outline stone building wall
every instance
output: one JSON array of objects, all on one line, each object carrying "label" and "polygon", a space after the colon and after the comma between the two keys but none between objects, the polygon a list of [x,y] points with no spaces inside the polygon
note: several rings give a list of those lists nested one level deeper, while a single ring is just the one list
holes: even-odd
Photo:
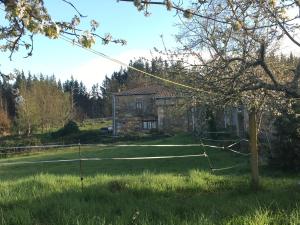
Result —
[{"label": "stone building wall", "polygon": [[158,98],[153,95],[130,95],[126,96],[115,96],[115,121],[116,125],[117,133],[126,133],[144,131],[150,130],[149,128],[145,129],[144,125],[150,125],[153,129],[157,129],[162,131],[169,132],[187,131],[188,125],[188,120],[187,109],[182,102],[178,98],[174,97],[162,97]]},{"label": "stone building wall", "polygon": [[116,96],[115,101],[115,118],[117,133],[127,133],[141,131],[143,130],[142,123],[147,120],[152,121],[157,121],[157,109],[154,103],[154,95],[131,95],[129,96]]}]

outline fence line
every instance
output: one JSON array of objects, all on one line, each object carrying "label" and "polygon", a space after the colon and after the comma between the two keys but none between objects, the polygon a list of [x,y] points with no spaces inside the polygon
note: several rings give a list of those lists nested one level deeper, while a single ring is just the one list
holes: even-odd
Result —
[{"label": "fence line", "polygon": [[[0,150],[0,156],[2,155],[6,156],[7,155],[16,155],[21,154],[30,153],[30,150],[39,149],[44,149],[74,147],[78,147],[79,145],[85,147],[136,147],[156,147],[154,148],[161,147],[209,147],[208,145],[204,146],[201,144],[187,144],[183,145],[181,144],[165,145],[159,144],[155,145],[145,144],[83,144],[78,143],[78,144],[57,145],[47,145],[31,146],[27,146],[5,147],[1,147]],[[210,146],[213,147],[215,146]],[[4,151],[7,150],[9,151]]]},{"label": "fence line", "polygon": [[[165,144],[167,145],[161,144],[155,144],[157,145],[149,144],[80,144],[82,146],[88,146],[107,147],[200,147],[203,145],[201,144],[183,144],[185,145],[179,144]],[[48,145],[30,146],[26,146],[6,147],[0,147],[0,150],[7,150],[26,149],[34,149],[51,148],[70,147],[75,147],[79,145],[79,144],[68,144],[66,145]],[[216,146],[211,146],[214,147]]]},{"label": "fence line", "polygon": [[[118,147],[208,147],[218,149],[226,149],[240,155],[248,155],[250,154],[242,153],[228,148],[232,145],[225,147],[201,144],[171,145],[161,145],[123,144],[118,145],[106,144],[95,144],[97,145],[89,144],[80,144],[80,141],[78,144],[60,145],[33,146],[13,147],[9,149],[15,149],[17,148],[22,149],[47,148],[70,147],[74,147],[78,146],[79,158],[71,159],[44,160],[36,161],[28,161],[6,162],[0,162],[0,166],[30,164],[58,163],[79,162],[80,172],[81,188],[82,192],[84,187],[83,182],[82,162],[87,161],[92,161],[115,160],[150,160],[165,159],[184,158],[201,157],[205,157],[207,160],[209,168],[212,172],[227,170],[236,168],[245,165],[245,163],[242,163],[231,166],[220,168],[215,168],[209,156],[205,151],[201,154],[185,155],[178,155],[160,156],[138,157],[112,157],[82,158],[81,153],[81,146]],[[14,153],[0,153],[3,154],[16,154]]]},{"label": "fence line", "polygon": [[[218,146],[203,144],[204,143],[196,144],[183,144],[185,145],[179,144],[155,144],[157,145],[149,144],[81,144],[81,146],[90,146],[109,147],[199,147],[201,146],[215,148],[226,148],[222,146]],[[54,144],[49,145],[44,145],[24,146],[20,146],[4,147],[0,147],[0,150],[10,150],[29,149],[34,149],[51,148],[70,147],[75,147],[79,145],[77,144],[61,144],[63,145],[56,144]],[[243,141],[249,141],[246,139],[242,139],[240,140],[229,140],[232,141],[236,141],[232,146],[228,146],[226,147],[231,147]],[[203,138],[200,140],[212,140],[214,139],[203,139]],[[214,140],[216,141],[225,141],[223,140]]]},{"label": "fence line", "polygon": [[242,140],[247,141],[249,140],[247,139],[217,139],[203,138],[204,137],[200,138],[202,140],[216,142],[229,142],[227,141],[233,142],[237,142]]},{"label": "fence line", "polygon": [[47,145],[31,146],[22,146],[6,147],[0,147],[0,150],[11,150],[28,149],[34,149],[51,148],[68,147],[74,147],[79,145],[77,144],[69,144],[67,145]]},{"label": "fence line", "polygon": [[203,154],[183,155],[162,156],[142,157],[105,157],[97,158],[99,157],[93,158],[84,158],[66,159],[50,160],[30,161],[9,162],[6,162],[0,163],[0,167],[2,165],[10,165],[29,164],[34,164],[53,163],[60,163],[69,162],[88,161],[94,161],[113,160],[139,160],[158,159],[164,159],[183,158],[202,157],[207,157],[207,156],[204,152]]},{"label": "fence line", "polygon": [[244,141],[246,142],[250,142],[249,141],[248,139],[242,139],[226,147],[230,148]]},{"label": "fence line", "polygon": [[[247,156],[251,155],[251,153],[245,153],[237,151],[233,149],[230,149],[234,146],[242,142],[243,141],[249,142],[248,141],[247,139],[241,139],[239,140],[238,140],[234,143],[227,146],[214,146],[202,144],[204,147],[208,147],[217,149],[221,149],[225,150],[225,149],[232,152],[240,155]],[[201,141],[204,140],[206,140],[202,138]],[[213,140],[212,138],[211,140]]]},{"label": "fence line", "polygon": [[[239,141],[227,146],[217,146],[213,145],[203,144],[203,142],[199,144],[184,144],[186,145],[178,144],[171,144],[167,145],[159,144],[155,145],[147,144],[78,144],[56,145],[49,145],[31,146],[27,146],[5,147],[1,147],[0,150],[0,155],[12,155],[19,154],[28,153],[31,151],[22,151],[20,150],[41,149],[60,148],[73,147],[77,147],[78,145],[88,147],[88,146],[103,147],[205,147],[217,149],[228,150],[234,153],[245,156],[249,156],[251,154],[249,153],[244,153],[231,149],[231,147],[232,147],[243,141],[248,141],[245,139],[238,140]],[[19,150],[16,152],[12,152],[10,151],[6,152],[2,150]]]},{"label": "fence line", "polygon": [[232,169],[246,165],[246,163],[240,163],[232,166],[220,168],[212,168],[212,172],[219,171],[227,170]]},{"label": "fence line", "polygon": [[249,156],[252,154],[250,153],[246,153],[240,152],[229,148],[225,148],[229,151],[243,156]]},{"label": "fence line", "polygon": [[[221,140],[205,139],[202,138],[200,144],[184,144],[186,145],[178,144],[165,144],[167,145],[159,144],[154,145],[148,144],[79,144],[68,144],[60,145],[56,144],[35,146],[28,146],[6,147],[1,147],[0,150],[20,150],[17,152],[0,152],[0,155],[10,155],[26,153],[30,153],[30,151],[19,151],[25,149],[43,149],[56,148],[75,147],[79,146],[79,158],[71,159],[46,160],[36,161],[30,161],[8,162],[0,162],[0,166],[9,165],[32,164],[55,163],[79,162],[81,167],[83,161],[91,161],[114,160],[143,160],[164,159],[181,158],[202,157],[206,157],[208,162],[209,167],[212,172],[232,169],[240,166],[245,165],[245,163],[227,167],[221,168],[214,168],[213,164],[206,152],[202,154],[190,155],[164,156],[142,157],[113,157],[109,158],[105,157],[99,158],[81,158],[81,146],[86,146],[109,147],[206,147],[216,149],[227,150],[237,154],[249,157],[250,153],[244,153],[231,149],[234,146],[244,141],[248,141],[247,139],[235,140],[226,140],[227,141],[236,141],[236,142],[227,146],[219,146],[204,144],[202,140],[225,141],[225,140]],[[81,181],[83,181],[82,172],[82,168],[80,168],[81,177]],[[83,189],[83,182],[82,187]]]},{"label": "fence line", "polygon": [[202,147],[206,147],[218,149],[224,149],[227,147],[222,146],[218,146],[203,144],[201,144]]}]

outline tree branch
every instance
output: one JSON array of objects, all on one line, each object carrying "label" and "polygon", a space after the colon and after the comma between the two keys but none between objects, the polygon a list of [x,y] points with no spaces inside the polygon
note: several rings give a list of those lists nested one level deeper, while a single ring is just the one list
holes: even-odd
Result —
[{"label": "tree branch", "polygon": [[[224,20],[220,20],[215,18],[210,17],[199,14],[191,10],[189,10],[189,14],[193,15],[191,16],[196,16],[202,18],[217,22],[225,24],[230,24],[230,22]],[[143,0],[142,2],[141,0],[141,4],[152,5],[162,5],[166,6],[166,2],[154,1]],[[183,13],[187,12],[187,9],[184,9],[180,7],[177,5],[173,4],[172,8]],[[118,1],[129,2],[133,2],[133,0],[120,0]]]},{"label": "tree branch", "polygon": [[264,89],[267,90],[280,92],[285,93],[288,97],[295,98],[300,98],[300,94],[299,91],[295,90],[296,89],[286,87],[285,85],[281,85],[279,84],[276,86],[272,84],[266,83],[258,79],[256,84],[250,83],[251,84],[246,84],[239,89],[240,92],[252,91]]},{"label": "tree branch", "polygon": [[22,21],[22,26],[21,28],[17,20],[15,19],[14,21],[17,26],[18,29],[20,33],[19,34],[16,38],[15,41],[13,41],[11,52],[9,58],[11,62],[12,60],[12,56],[15,51],[15,50],[17,46],[17,45],[21,39],[24,33],[24,28],[25,30],[24,25]]},{"label": "tree branch", "polygon": [[25,58],[29,58],[28,57],[32,56],[33,49],[34,49],[33,35],[34,34],[30,35],[31,45],[30,46],[30,50],[27,55],[28,56],[23,57]]},{"label": "tree branch", "polygon": [[77,12],[80,17],[88,17],[86,16],[85,16],[82,14],[80,12],[76,7],[74,4],[69,1],[65,0],[61,0],[64,2],[68,4]]},{"label": "tree branch", "polygon": [[269,8],[265,8],[268,13],[274,18],[276,22],[282,30],[287,36],[291,41],[299,47],[300,47],[300,43],[298,41],[293,38],[289,32],[285,27],[282,22],[280,22],[278,18]]}]

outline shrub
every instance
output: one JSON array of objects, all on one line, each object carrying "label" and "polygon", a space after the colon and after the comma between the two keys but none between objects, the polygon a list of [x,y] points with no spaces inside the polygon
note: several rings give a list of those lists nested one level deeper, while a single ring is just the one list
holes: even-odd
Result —
[{"label": "shrub", "polygon": [[79,132],[79,128],[76,122],[75,122],[71,120],[64,126],[64,127],[60,129],[56,132],[53,133],[54,138],[55,137],[58,137],[65,136],[78,133]]},{"label": "shrub", "polygon": [[295,113],[285,113],[277,119],[275,123],[276,131],[276,139],[274,147],[270,161],[271,165],[278,167],[282,169],[289,169],[295,171],[300,171],[300,117]]}]

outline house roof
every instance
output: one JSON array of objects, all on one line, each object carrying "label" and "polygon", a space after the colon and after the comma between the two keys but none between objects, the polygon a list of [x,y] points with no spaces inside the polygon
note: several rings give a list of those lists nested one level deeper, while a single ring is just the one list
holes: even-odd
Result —
[{"label": "house roof", "polygon": [[123,91],[115,93],[113,94],[116,96],[123,96],[140,95],[154,95],[157,97],[177,97],[176,92],[166,87],[157,85],[151,85],[153,86],[140,87]]}]

